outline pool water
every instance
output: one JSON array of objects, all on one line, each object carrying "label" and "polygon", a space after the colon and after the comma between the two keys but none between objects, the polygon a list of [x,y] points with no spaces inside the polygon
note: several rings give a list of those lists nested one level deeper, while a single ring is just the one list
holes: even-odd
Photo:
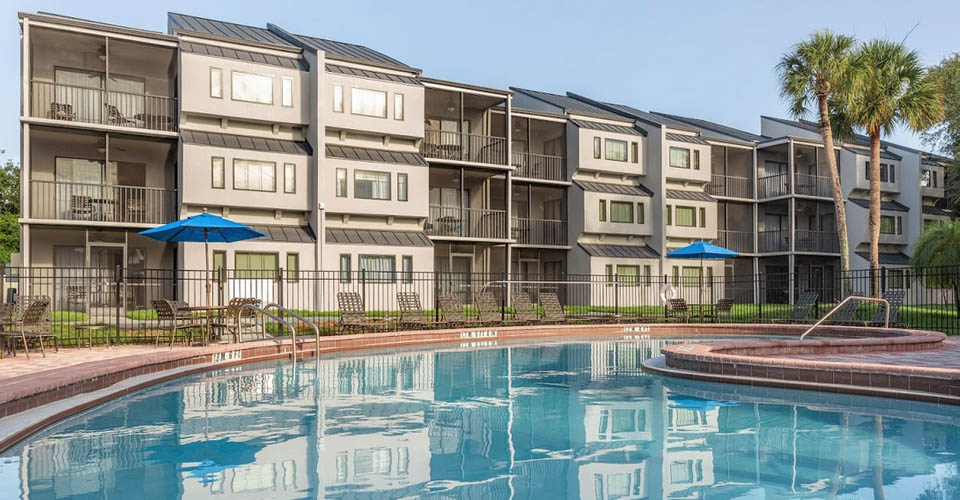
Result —
[{"label": "pool water", "polygon": [[643,373],[640,362],[654,355],[671,340],[605,341],[500,345],[490,342],[440,346],[432,350],[350,354],[316,360],[247,365],[183,378],[125,396],[57,424],[0,456],[0,498],[287,498],[572,499],[663,498],[750,499],[809,498],[872,499],[879,487],[886,499],[918,498],[923,500],[960,498],[960,408],[873,398],[693,382]]}]

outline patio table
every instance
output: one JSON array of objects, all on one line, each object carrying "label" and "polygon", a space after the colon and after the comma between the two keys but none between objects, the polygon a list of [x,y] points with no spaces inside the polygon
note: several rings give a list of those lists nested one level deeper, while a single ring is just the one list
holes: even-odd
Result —
[{"label": "patio table", "polygon": [[210,342],[210,338],[212,330],[212,324],[213,320],[221,317],[227,306],[217,305],[207,305],[205,306],[191,306],[178,308],[178,311],[189,312],[198,318],[203,319],[206,325],[204,329],[203,337],[204,339],[203,344],[207,346]]}]

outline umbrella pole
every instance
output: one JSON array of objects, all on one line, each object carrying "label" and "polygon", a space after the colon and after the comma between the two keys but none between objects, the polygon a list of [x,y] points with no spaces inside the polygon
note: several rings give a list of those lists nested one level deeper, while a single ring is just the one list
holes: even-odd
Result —
[{"label": "umbrella pole", "polygon": [[209,278],[209,262],[208,239],[208,230],[204,229],[204,241],[205,275],[204,274],[206,297],[206,305],[211,305],[211,286]]}]

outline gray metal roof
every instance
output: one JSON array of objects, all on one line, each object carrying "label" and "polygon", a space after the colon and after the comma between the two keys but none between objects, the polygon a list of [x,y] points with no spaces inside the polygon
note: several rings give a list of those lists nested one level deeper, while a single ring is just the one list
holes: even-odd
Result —
[{"label": "gray metal roof", "polygon": [[418,80],[412,77],[373,71],[357,68],[331,64],[327,63],[325,66],[326,72],[335,73],[364,78],[374,79],[419,86],[423,86]]},{"label": "gray metal roof", "polygon": [[922,213],[926,215],[943,216],[949,216],[949,214],[940,208],[935,206],[923,205],[922,208]]},{"label": "gray metal roof", "polygon": [[255,239],[259,241],[289,242],[296,243],[315,243],[316,237],[309,226],[280,226],[258,225],[250,225],[251,228],[266,235],[266,236]]},{"label": "gray metal roof", "polygon": [[569,113],[581,113],[606,117],[617,119],[623,119],[624,117],[620,115],[567,95],[562,95],[539,91],[514,87],[509,88],[515,92],[522,93],[560,108]]},{"label": "gray metal roof", "polygon": [[[848,145],[843,148],[857,154],[870,157],[871,153],[870,150],[865,148],[853,147]],[[881,159],[887,159],[899,161],[902,160],[902,157],[881,148],[880,155]]]},{"label": "gray metal roof", "polygon": [[659,253],[648,245],[639,246],[627,245],[591,244],[587,244],[581,243],[580,245],[590,256],[597,257],[628,258],[659,258]]},{"label": "gray metal roof", "polygon": [[429,247],[434,246],[428,237],[423,231],[397,231],[350,229],[330,228],[325,230],[327,243],[392,246]]},{"label": "gray metal roof", "polygon": [[570,122],[576,126],[582,128],[597,130],[616,133],[645,136],[645,132],[632,127],[623,126],[589,121],[581,120],[575,120],[571,119]]},{"label": "gray metal roof", "polygon": [[667,188],[665,197],[669,199],[673,199],[693,201],[699,201],[712,202],[716,201],[713,197],[706,193],[697,191],[676,190],[668,189]]},{"label": "gray metal roof", "polygon": [[653,196],[653,192],[641,184],[633,185],[626,185],[575,180],[574,183],[586,191],[602,193],[628,195],[648,197]]},{"label": "gray metal roof", "polygon": [[300,47],[324,52],[327,58],[340,59],[353,62],[366,63],[410,71],[419,71],[402,62],[387,55],[364,46],[355,44],[330,40],[304,35],[291,33],[276,25],[268,23],[267,26],[270,31],[291,43]]},{"label": "gray metal roof", "polygon": [[332,144],[325,145],[326,157],[352,160],[411,165],[418,166],[428,166],[427,161],[418,153],[393,151]]},{"label": "gray metal roof", "polygon": [[706,120],[681,116],[659,112],[652,112],[652,114],[667,118],[681,123],[685,123],[700,129],[703,135],[713,138],[724,139],[727,137],[742,141],[753,142],[763,140],[762,136],[720,124]]},{"label": "gray metal roof", "polygon": [[172,33],[176,29],[210,34],[230,38],[254,42],[293,47],[294,45],[267,29],[263,28],[210,19],[206,18],[169,12],[168,17],[168,31]]},{"label": "gray metal roof", "polygon": [[302,155],[312,155],[312,149],[306,141],[297,141],[273,139],[268,139],[257,137],[185,130],[181,130],[181,137],[185,143],[196,144],[227,148]]},{"label": "gray metal roof", "polygon": [[698,137],[684,134],[666,133],[665,135],[666,139],[671,141],[691,143],[696,144],[709,145],[708,142]]},{"label": "gray metal roof", "polygon": [[[910,208],[896,201],[881,201],[881,210],[904,212],[908,212]],[[861,207],[869,209],[870,204],[869,200],[850,198],[850,201]]]},{"label": "gray metal roof", "polygon": [[184,41],[180,40],[180,46],[183,51],[196,54],[217,57],[233,59],[247,62],[277,66],[305,71],[309,71],[309,67],[308,62],[300,58],[288,57],[281,57],[269,54],[229,48]]},{"label": "gray metal roof", "polygon": [[[880,252],[878,256],[880,264],[893,265],[908,265],[909,261],[909,256],[901,252]],[[869,261],[870,259],[869,253],[865,252],[854,252],[859,256],[865,260]]]}]

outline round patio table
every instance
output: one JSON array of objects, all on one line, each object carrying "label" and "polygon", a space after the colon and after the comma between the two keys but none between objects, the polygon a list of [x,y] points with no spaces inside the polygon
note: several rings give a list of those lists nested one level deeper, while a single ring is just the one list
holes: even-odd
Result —
[{"label": "round patio table", "polygon": [[205,306],[191,306],[178,308],[179,311],[194,313],[195,317],[203,319],[206,325],[204,329],[203,338],[203,345],[208,345],[212,328],[212,321],[220,317],[227,308],[227,306],[217,305],[209,305]]},{"label": "round patio table", "polygon": [[[84,332],[86,333],[88,343],[87,347],[92,349],[92,332],[96,331],[98,332],[103,332],[108,327],[105,325],[79,325],[74,328],[78,331],[77,338],[77,348],[79,349],[83,347],[80,341]],[[105,346],[110,347],[109,339]],[[98,335],[102,337],[102,334]]]}]

